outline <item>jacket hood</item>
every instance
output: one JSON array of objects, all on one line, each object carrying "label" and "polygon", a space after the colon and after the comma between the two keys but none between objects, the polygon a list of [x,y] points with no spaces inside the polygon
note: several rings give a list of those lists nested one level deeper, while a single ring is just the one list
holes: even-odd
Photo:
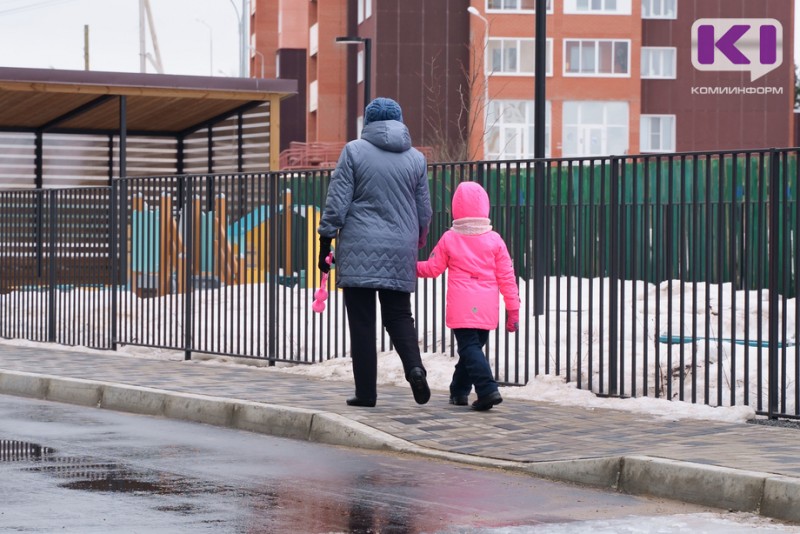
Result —
[{"label": "jacket hood", "polygon": [[487,193],[481,185],[476,182],[461,182],[457,187],[452,199],[452,211],[454,220],[469,217],[488,218],[490,211],[490,201]]},{"label": "jacket hood", "polygon": [[411,148],[411,138],[407,127],[401,122],[394,120],[383,120],[381,121],[371,122],[362,128],[361,138],[369,142],[380,149],[393,152],[405,152]]}]

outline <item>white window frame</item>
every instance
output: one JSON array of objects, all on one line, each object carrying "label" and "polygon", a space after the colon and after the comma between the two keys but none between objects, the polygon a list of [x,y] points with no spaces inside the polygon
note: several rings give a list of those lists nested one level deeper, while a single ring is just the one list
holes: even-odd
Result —
[{"label": "white window frame", "polygon": [[372,15],[372,4],[373,0],[365,0],[365,9],[364,18],[365,20],[371,17]]},{"label": "white window frame", "polygon": [[[564,39],[562,48],[563,52],[563,76],[568,77],[603,77],[626,78],[631,76],[631,41],[627,39]],[[571,72],[567,71],[568,65],[567,48],[568,44],[573,42],[584,43],[594,43],[595,47],[595,56],[594,60],[596,68],[594,72]],[[627,46],[627,55],[626,60],[627,68],[627,72],[623,73],[612,73],[598,72],[599,65],[598,56],[600,47],[600,43],[605,43],[607,42],[612,44],[612,68],[613,64],[614,47],[618,43],[625,43]]]},{"label": "white window frame", "polygon": [[[530,0],[534,7],[529,9],[520,7],[510,8],[503,7],[497,8],[489,8],[489,0],[486,0],[484,12],[487,13],[501,13],[499,14],[508,13],[535,13],[535,0]],[[554,0],[547,0],[546,14],[553,14],[553,6]],[[504,0],[504,2],[515,2],[518,7],[522,4],[522,0]]]},{"label": "white window frame", "polygon": [[[486,135],[484,139],[484,153],[487,160],[530,159],[534,158],[534,100],[500,100],[496,99],[489,101],[489,107],[500,107],[500,112],[493,112],[487,107],[487,120],[492,122],[486,125]],[[523,123],[506,123],[502,121],[505,116],[504,106],[517,105],[521,103],[525,103],[525,118]],[[552,134],[551,105],[550,101],[546,101],[545,118],[545,157],[550,157],[552,148],[551,138]],[[506,149],[509,145],[520,133],[522,137],[519,145],[523,150],[513,154],[507,154]],[[496,130],[499,137],[498,143],[500,147],[499,152],[489,152],[489,140]],[[496,115],[498,119],[491,119]]]},{"label": "white window frame", "polygon": [[[487,59],[484,65],[486,75],[495,76],[531,76],[535,74],[535,38],[496,37],[488,38],[486,55]],[[515,71],[494,69],[494,63],[491,57],[490,51],[492,42],[501,42],[502,45],[501,52],[506,49],[506,43],[516,43],[517,57],[517,67]],[[520,52],[522,43],[530,44],[531,48],[530,52],[533,56],[533,68],[530,72],[521,70]],[[553,76],[553,38],[546,38],[546,76]]]},{"label": "white window frame", "polygon": [[[664,19],[673,20],[677,19],[678,0],[642,0],[642,19]],[[662,6],[659,13],[654,13],[652,5],[657,2]],[[670,13],[665,7],[668,2],[672,5],[672,12]],[[645,6],[650,6],[649,8]]]},{"label": "white window frame", "polygon": [[365,71],[365,50],[359,50],[357,54],[357,83],[360,83],[364,81]]},{"label": "white window frame", "polygon": [[[563,6],[564,14],[569,15],[632,15],[632,9],[631,0],[564,0]],[[616,5],[615,9],[606,9],[605,7],[609,1],[614,1]],[[599,9],[592,9],[593,2],[601,2],[603,7]],[[582,2],[587,2],[587,8],[583,8],[579,7]]]},{"label": "white window frame", "polygon": [[[562,140],[561,144],[563,157],[593,157],[623,154],[608,154],[609,128],[617,129],[624,128],[624,154],[630,150],[630,103],[626,101],[564,101],[562,107]],[[581,151],[582,137],[593,130],[601,130],[601,151],[597,154]],[[627,116],[623,124],[609,122],[609,106],[613,104],[625,104],[627,111]],[[602,123],[586,122],[583,117],[584,105],[602,105]],[[567,136],[574,127],[578,152],[567,152],[568,144]],[[578,106],[577,111],[577,118],[575,123],[569,121],[566,116],[568,107],[573,104]]]},{"label": "white window frame", "polygon": [[[677,49],[674,47],[642,47],[641,52],[641,79],[675,79],[677,72]],[[663,54],[658,63],[661,67],[661,72],[651,73],[653,62],[653,56],[660,52]],[[671,52],[671,58],[667,58],[670,64],[671,74],[665,74],[663,67],[666,63],[664,56],[667,52]],[[650,65],[646,64],[650,61]]]},{"label": "white window frame", "polygon": [[360,25],[365,19],[365,15],[364,0],[357,0],[357,21]]},{"label": "white window frame", "polygon": [[[675,152],[676,144],[676,115],[662,114],[642,114],[640,117],[640,151],[650,153],[671,153]],[[652,133],[651,125],[652,125],[651,119],[655,119],[659,119],[659,138],[662,139],[661,146],[657,148],[653,148],[650,144]],[[661,122],[664,119],[671,119],[671,129],[668,140],[669,146],[663,147],[664,131]]]}]

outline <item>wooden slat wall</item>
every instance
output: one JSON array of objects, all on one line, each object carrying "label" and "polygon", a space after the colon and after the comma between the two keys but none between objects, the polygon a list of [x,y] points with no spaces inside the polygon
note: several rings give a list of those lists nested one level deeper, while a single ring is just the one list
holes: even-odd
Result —
[{"label": "wooden slat wall", "polygon": [[[108,185],[109,175],[116,178],[119,174],[119,136],[66,134],[43,134],[43,188],[56,188]],[[0,133],[0,189],[33,189],[35,185],[35,135],[30,133]],[[177,139],[170,137],[155,137],[129,136],[127,140],[127,176],[161,176],[175,174],[177,170]],[[269,134],[270,104],[266,103],[243,115],[243,172],[269,172],[270,138]],[[238,117],[234,117],[214,125],[212,147],[213,163],[211,173],[237,173],[238,153]],[[184,173],[208,173],[208,130],[203,129],[185,138]]]}]

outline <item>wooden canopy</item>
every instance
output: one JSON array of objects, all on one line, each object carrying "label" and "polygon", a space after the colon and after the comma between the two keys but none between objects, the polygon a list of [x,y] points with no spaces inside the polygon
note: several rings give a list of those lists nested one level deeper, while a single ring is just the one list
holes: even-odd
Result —
[{"label": "wooden canopy", "polygon": [[270,163],[272,168],[278,168],[280,100],[297,93],[297,82],[293,80],[191,76],[0,67],[0,132],[25,132],[40,135],[53,133],[134,136],[166,136],[178,139],[269,102]]}]

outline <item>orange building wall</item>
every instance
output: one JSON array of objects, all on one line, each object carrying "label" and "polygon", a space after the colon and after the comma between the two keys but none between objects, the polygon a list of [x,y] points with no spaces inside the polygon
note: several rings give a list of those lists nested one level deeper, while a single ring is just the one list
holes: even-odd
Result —
[{"label": "orange building wall", "polygon": [[[641,3],[633,0],[631,15],[564,15],[561,2],[554,2],[554,13],[547,15],[546,26],[548,40],[552,38],[552,76],[547,76],[545,94],[551,110],[551,157],[561,157],[563,102],[584,100],[601,101],[627,101],[629,108],[629,153],[637,153],[639,149],[639,129],[641,102],[640,62],[641,38]],[[575,77],[563,75],[564,61],[564,37],[572,39],[623,39],[630,40],[629,77]],[[514,37],[529,38],[534,37],[535,15],[484,13],[485,2],[481,0],[472,0],[471,4],[489,21],[490,38]],[[511,76],[494,74],[489,77],[489,101],[497,99],[516,99],[533,101],[535,93],[535,80],[533,76]],[[471,16],[472,53],[477,55],[471,62],[482,70],[484,23],[477,17]],[[484,124],[482,112],[477,126],[470,137],[471,152],[481,159],[484,157]],[[472,93],[483,91],[482,71]]]},{"label": "orange building wall", "polygon": [[347,0],[325,0],[327,1],[310,3],[311,7],[308,28],[318,22],[318,53],[308,58],[308,83],[318,79],[318,107],[316,111],[309,113],[308,126],[308,142],[340,142],[346,138],[346,123],[345,116],[346,110],[347,46],[335,44],[335,37],[347,34]]},{"label": "orange building wall", "polygon": [[277,12],[279,0],[250,0],[254,3],[255,9],[251,9],[250,22],[250,31],[251,38],[249,42],[251,46],[255,43],[255,49],[261,56],[251,50],[249,56],[251,77],[261,77],[262,58],[263,56],[264,78],[277,78],[275,63],[275,53],[278,47],[278,38],[279,32],[277,19],[273,14]]}]

